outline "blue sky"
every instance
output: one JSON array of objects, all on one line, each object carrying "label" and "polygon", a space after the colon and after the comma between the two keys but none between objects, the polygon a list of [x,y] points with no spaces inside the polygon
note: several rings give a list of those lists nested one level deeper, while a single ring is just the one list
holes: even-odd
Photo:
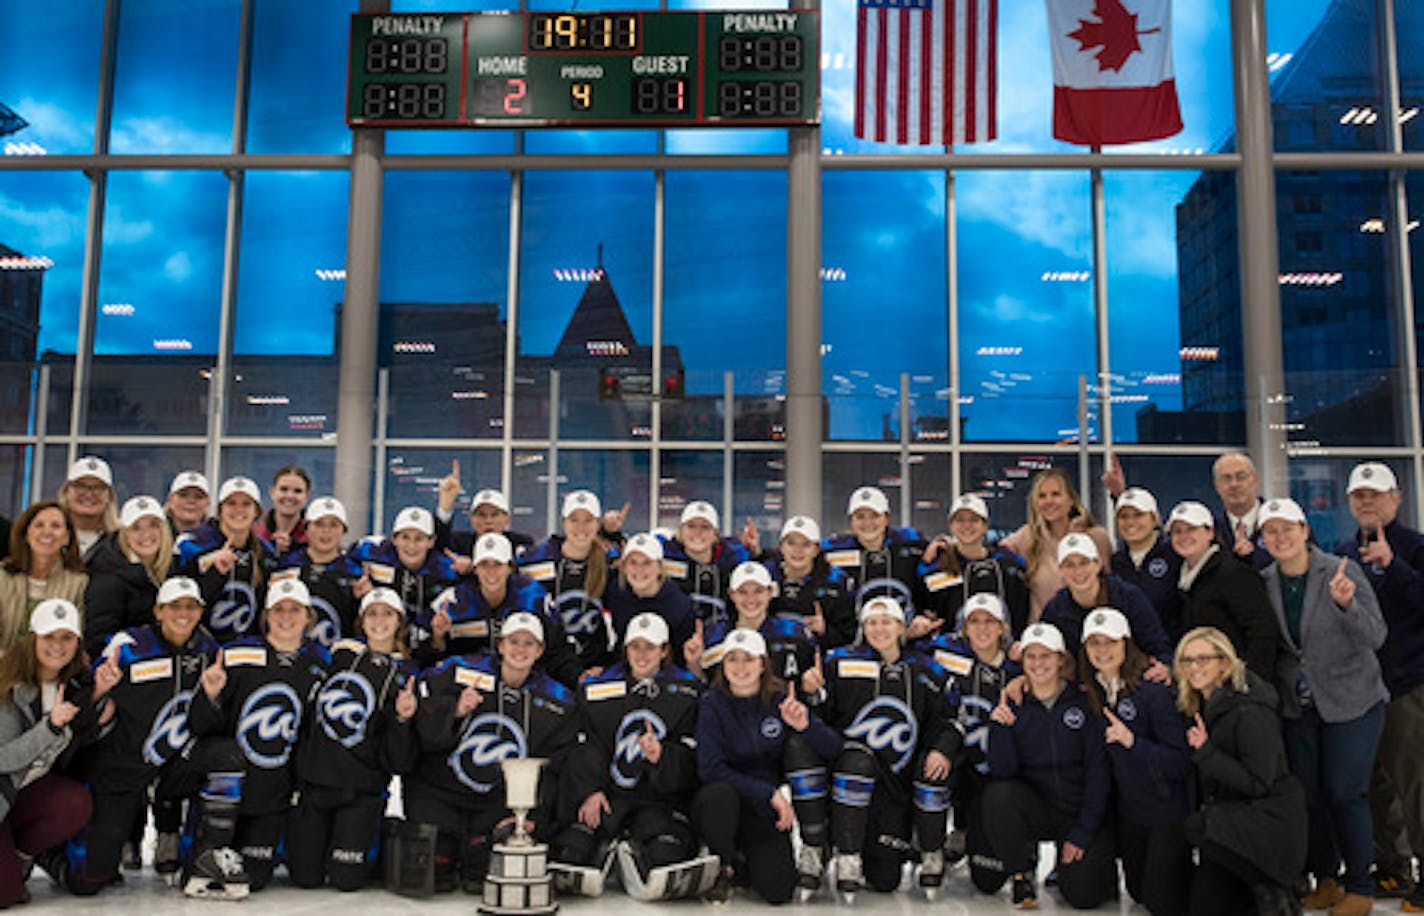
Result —
[{"label": "blue sky", "polygon": [[[1076,375],[1093,372],[1089,183],[1086,173],[964,172],[957,176],[963,395],[970,439],[1053,439],[1073,424]],[[825,384],[836,438],[878,438],[903,372],[911,374],[917,413],[945,413],[944,175],[826,171],[824,181],[824,262],[836,274],[824,284]],[[690,391],[721,391],[721,371],[737,370],[739,391],[776,389],[785,345],[784,294],[785,180],[774,173],[673,173],[667,180],[666,340],[681,347]],[[98,352],[155,354],[155,342],[187,341],[197,353],[216,348],[228,186],[225,176],[209,173],[115,173],[110,184],[101,259]],[[222,153],[231,151],[238,0],[125,0],[110,150],[114,152]],[[332,352],[332,312],[342,285],[320,273],[343,267],[348,180],[342,174],[251,173],[246,181],[235,339],[239,354]],[[532,173],[526,180],[520,331],[526,353],[549,353],[582,290],[557,272],[592,265],[597,244],[636,333],[651,339],[653,180],[647,173]],[[507,306],[508,177],[502,173],[388,176],[381,292],[386,301],[492,301]],[[1107,184],[1111,363],[1132,382],[1155,375],[1154,383],[1126,388],[1171,409],[1179,407],[1175,209],[1197,172],[1108,173]],[[338,153],[350,150],[343,110],[346,16],[353,2],[258,0],[248,151]],[[32,123],[14,138],[55,153],[92,152],[101,5],[9,0],[12,40],[0,65],[0,99]],[[79,174],[0,172],[0,242],[56,262],[46,276],[40,347],[73,352],[89,186]],[[1146,150],[1213,149],[1231,129],[1228,0],[1176,3],[1173,55],[1187,130]],[[999,139],[972,152],[1071,151],[1050,137],[1052,87],[1043,3],[1007,0],[1001,4]],[[850,137],[854,26],[851,2],[836,0],[824,6],[823,146],[834,153],[895,151]],[[530,132],[527,151],[652,151],[653,132]],[[390,152],[513,150],[511,132],[390,132]],[[672,132],[666,141],[671,152],[784,150],[784,131]],[[1268,30],[1272,51],[1293,51],[1319,20],[1328,0],[1270,0]],[[478,4],[395,2],[396,9],[471,9]],[[1116,415],[1118,438],[1130,435],[1134,402]]]}]

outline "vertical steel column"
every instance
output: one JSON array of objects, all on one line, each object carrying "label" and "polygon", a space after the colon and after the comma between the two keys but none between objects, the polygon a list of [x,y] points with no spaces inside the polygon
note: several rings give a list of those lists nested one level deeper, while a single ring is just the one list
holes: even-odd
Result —
[{"label": "vertical steel column", "polygon": [[390,369],[383,368],[378,371],[377,386],[377,400],[374,457],[375,467],[373,491],[372,519],[371,532],[378,535],[384,534],[385,503],[386,497],[387,437],[389,406],[389,389]]},{"label": "vertical steel column", "polygon": [[910,406],[910,374],[901,372],[900,377],[898,408],[900,433],[899,438],[900,493],[899,522],[901,526],[911,526],[912,508],[910,448],[911,411]]},{"label": "vertical steel column", "polygon": [[1090,454],[1088,442],[1089,432],[1088,406],[1089,400],[1087,377],[1081,373],[1078,377],[1077,392],[1078,448],[1079,465],[1078,472],[1078,488],[1082,497],[1089,492],[1090,480],[1089,466]]},{"label": "vertical steel column", "polygon": [[956,180],[954,172],[947,170],[945,177],[945,221],[947,304],[947,371],[946,386],[948,394],[948,441],[951,447],[950,458],[950,500],[963,491],[961,463],[959,325],[958,269],[957,252],[957,215]]},{"label": "vertical steel column", "polygon": [[[786,481],[785,516],[803,514],[819,519],[822,505],[822,445],[825,433],[823,426],[821,281],[822,237],[821,135],[819,127],[793,127],[788,130],[787,287],[786,432]],[[819,0],[792,0],[791,9],[819,9]]]},{"label": "vertical steel column", "polygon": [[[522,198],[524,173],[516,171],[511,176],[506,296],[507,300],[504,357],[503,392],[501,430],[501,456],[500,489],[509,499],[512,485],[512,457],[516,400],[517,359],[522,231]],[[558,412],[562,406],[551,391],[549,406],[551,414]],[[522,143],[523,131],[517,131],[516,141]]]},{"label": "vertical steel column", "polygon": [[33,427],[34,439],[29,486],[29,502],[33,503],[43,499],[43,486],[45,450],[48,431],[48,410],[51,367],[47,364],[41,364],[39,368],[35,404],[36,413]]},{"label": "vertical steel column", "polygon": [[1285,389],[1282,330],[1278,276],[1278,240],[1270,92],[1267,68],[1264,0],[1231,0],[1232,40],[1236,133],[1242,164],[1237,176],[1238,214],[1238,244],[1241,268],[1242,322],[1244,362],[1243,379],[1248,449],[1258,465],[1265,494],[1288,493],[1287,435],[1285,429]]},{"label": "vertical steel column", "polygon": [[[90,366],[94,344],[94,327],[98,310],[97,303],[108,173],[100,169],[85,172],[90,181],[90,191],[86,218],[85,244],[74,364],[71,379],[72,384],[67,462],[71,464],[78,455],[78,439],[86,425]],[[108,155],[112,115],[113,89],[120,9],[120,0],[106,0],[99,68],[96,113],[94,128],[94,156]]]},{"label": "vertical steel column", "polygon": [[[662,431],[661,426],[663,386],[662,361],[663,351],[664,262],[665,252],[665,172],[660,169],[654,171],[655,191],[652,309],[652,339],[653,345],[651,370],[649,477],[649,521],[647,531],[659,526],[661,476],[661,449]],[[723,507],[723,529],[727,526]]]},{"label": "vertical steel column", "polygon": [[[1412,495],[1416,527],[1424,515],[1424,438],[1421,432],[1421,403],[1415,304],[1412,282],[1412,264],[1408,241],[1410,216],[1407,196],[1406,171],[1392,170],[1389,177],[1387,238],[1391,267],[1394,276],[1397,348],[1400,381],[1399,392],[1407,444],[1413,451],[1411,463],[1413,467]],[[1380,58],[1384,66],[1384,98],[1387,150],[1395,155],[1404,151],[1400,96],[1397,34],[1393,0],[1377,0],[1377,16],[1379,23]]]},{"label": "vertical steel column", "polygon": [[[1105,198],[1102,169],[1095,168],[1090,171],[1093,251],[1092,273],[1096,342],[1099,418],[1099,441],[1104,447],[1105,460],[1111,452],[1114,442],[1112,419],[1112,383],[1109,332],[1109,304],[1107,282],[1107,245],[1105,219]],[[1098,515],[1111,534],[1115,529],[1110,496],[1104,491],[1105,511]],[[1092,505],[1091,490],[1085,490],[1080,494],[1085,504]],[[1093,477],[1090,472],[1081,477],[1090,485]],[[1094,146],[1093,152],[1101,152],[1101,148]]]},{"label": "vertical steel column", "polygon": [[560,470],[559,463],[560,419],[561,411],[554,408],[559,404],[561,396],[561,372],[552,368],[549,373],[549,385],[551,410],[548,428],[549,444],[546,490],[546,530],[551,534],[560,530],[558,524],[561,513],[558,502],[558,491]]},{"label": "vertical steel column", "polygon": [[[371,531],[381,526],[371,515],[373,416],[379,332],[379,286],[383,192],[384,131],[378,128],[353,128],[345,281],[340,333],[340,358],[338,374],[337,441],[335,459],[335,495],[346,507],[353,531]],[[389,0],[361,0],[360,12],[375,13],[389,11]]]},{"label": "vertical steel column", "polygon": [[[218,343],[215,362],[209,380],[209,407],[207,421],[204,466],[209,479],[215,483],[222,478],[220,445],[230,407],[230,392],[235,389],[232,351],[238,281],[240,270],[240,243],[246,174],[238,168],[227,172],[229,182],[225,227],[225,244],[220,306]],[[233,122],[232,152],[235,156],[244,154],[250,83],[252,38],[254,7],[252,0],[243,0],[239,34],[236,100]]]}]

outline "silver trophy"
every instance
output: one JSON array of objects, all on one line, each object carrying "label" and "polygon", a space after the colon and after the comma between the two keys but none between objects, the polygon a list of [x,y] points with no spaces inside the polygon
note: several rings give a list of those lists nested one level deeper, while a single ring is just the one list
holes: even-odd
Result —
[{"label": "silver trophy", "polygon": [[488,914],[552,914],[559,909],[553,898],[551,877],[549,873],[547,845],[534,842],[524,831],[528,812],[537,805],[540,770],[549,762],[545,758],[512,758],[501,760],[508,808],[514,813],[515,823],[511,838],[493,847],[490,870],[484,882],[483,902],[478,911]]}]

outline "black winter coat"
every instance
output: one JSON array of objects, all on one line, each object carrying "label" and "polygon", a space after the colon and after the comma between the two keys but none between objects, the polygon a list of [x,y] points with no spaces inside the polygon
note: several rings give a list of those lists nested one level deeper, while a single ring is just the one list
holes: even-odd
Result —
[{"label": "black winter coat", "polygon": [[104,535],[95,545],[87,565],[89,580],[85,595],[84,645],[90,659],[98,659],[111,636],[120,631],[153,623],[157,589],[141,562],[131,562],[118,545],[116,532]]},{"label": "black winter coat", "polygon": [[1275,677],[1275,667],[1281,644],[1281,635],[1264,584],[1253,567],[1219,550],[1204,561],[1204,566],[1185,595],[1182,616],[1183,632],[1202,626],[1214,627],[1225,633],[1250,671],[1269,681]]},{"label": "black winter coat", "polygon": [[[1202,811],[1202,829],[1205,839],[1220,845],[1257,866],[1272,879],[1289,888],[1304,869],[1308,830],[1304,793],[1298,780],[1290,773],[1276,709],[1278,701],[1275,690],[1263,679],[1249,673],[1247,692],[1238,692],[1227,683],[1206,702],[1201,714],[1208,733],[1207,743],[1193,753]],[[1234,560],[1229,563],[1255,575],[1251,568]]]}]

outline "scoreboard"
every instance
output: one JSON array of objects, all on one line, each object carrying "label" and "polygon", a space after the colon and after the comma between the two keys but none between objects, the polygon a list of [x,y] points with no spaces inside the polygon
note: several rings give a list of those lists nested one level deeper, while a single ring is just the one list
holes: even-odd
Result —
[{"label": "scoreboard", "polygon": [[722,11],[524,12],[353,15],[350,42],[347,123],[354,127],[428,127],[761,126],[818,124],[820,115],[819,11],[783,10]]}]

